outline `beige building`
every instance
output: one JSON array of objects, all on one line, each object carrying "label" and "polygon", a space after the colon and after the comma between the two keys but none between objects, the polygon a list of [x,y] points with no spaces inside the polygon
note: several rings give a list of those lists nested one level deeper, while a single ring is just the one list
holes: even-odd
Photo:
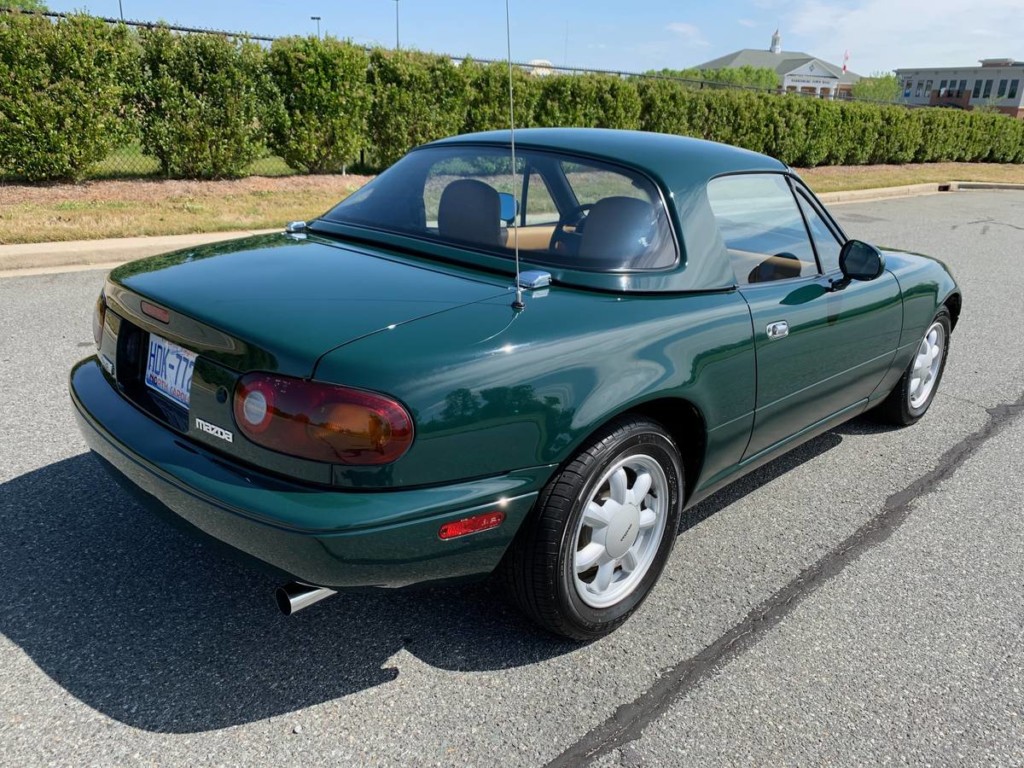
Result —
[{"label": "beige building", "polygon": [[995,107],[1001,112],[1024,119],[1024,63],[1009,59],[985,59],[980,61],[980,66],[908,69],[897,69],[896,74],[903,86],[902,99],[904,103],[920,106],[946,106],[967,109],[972,109],[982,105]]},{"label": "beige building", "polygon": [[782,90],[788,92],[795,92],[827,98],[849,98],[852,85],[860,79],[859,75],[849,71],[844,72],[842,67],[802,52],[782,51],[780,32],[776,30],[772,37],[770,48],[766,50],[754,49],[742,49],[699,65],[699,69],[715,69],[738,68],[745,66],[772,69],[778,74]]}]

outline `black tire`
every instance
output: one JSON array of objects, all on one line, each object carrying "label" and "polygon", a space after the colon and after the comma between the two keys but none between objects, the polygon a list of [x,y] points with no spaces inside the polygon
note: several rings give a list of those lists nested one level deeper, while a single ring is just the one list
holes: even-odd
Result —
[{"label": "black tire", "polygon": [[[549,632],[574,640],[589,641],[610,633],[625,621],[641,604],[659,577],[671,551],[677,534],[684,486],[683,466],[678,449],[664,428],[655,421],[633,415],[617,419],[595,436],[544,488],[534,509],[505,556],[499,569],[506,592],[526,615]],[[596,608],[584,602],[578,592],[574,558],[577,552],[579,531],[584,510],[609,468],[627,459],[643,461],[653,460],[662,471],[668,498],[664,503],[657,502],[664,518],[651,533],[647,551],[654,554],[645,571],[637,571],[635,586],[614,605]],[[629,573],[614,565],[617,575],[624,577]],[[655,485],[650,492],[656,500]],[[635,539],[639,541],[640,522]],[[638,482],[634,473],[630,482]]]},{"label": "black tire", "polygon": [[929,325],[929,330],[936,323],[942,326],[944,336],[940,363],[931,389],[926,399],[915,407],[911,402],[910,387],[915,360],[911,361],[896,385],[887,397],[875,410],[874,414],[880,421],[898,426],[908,426],[914,424],[924,416],[934,399],[941,381],[949,351],[951,331],[951,321],[949,311],[943,305]]}]

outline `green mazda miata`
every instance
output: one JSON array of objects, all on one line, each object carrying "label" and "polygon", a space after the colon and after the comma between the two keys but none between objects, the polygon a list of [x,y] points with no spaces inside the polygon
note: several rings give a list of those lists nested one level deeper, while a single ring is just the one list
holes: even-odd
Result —
[{"label": "green mazda miata", "polygon": [[533,129],[488,133],[445,139],[419,148],[314,222],[290,224],[285,231],[136,261],[111,272],[95,308],[96,353],[71,372],[71,395],[87,442],[119,479],[153,509],[168,511],[282,574],[277,604],[288,614],[347,587],[397,587],[498,574],[512,597],[541,627],[570,638],[595,639],[620,625],[651,591],[673,547],[682,510],[776,456],[868,409],[898,426],[918,421],[934,399],[962,303],[958,286],[940,262],[851,240],[790,168],[768,157],[715,143],[656,134],[586,129]]}]

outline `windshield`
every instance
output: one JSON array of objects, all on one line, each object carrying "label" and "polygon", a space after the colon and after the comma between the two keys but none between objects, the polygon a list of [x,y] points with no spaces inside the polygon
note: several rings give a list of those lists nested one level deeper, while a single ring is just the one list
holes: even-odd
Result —
[{"label": "windshield", "polygon": [[533,263],[589,271],[625,271],[659,269],[674,265],[678,255],[663,200],[652,182],[641,174],[611,165],[550,152],[516,148],[516,194],[514,202],[510,153],[507,148],[479,146],[430,147],[412,152],[325,215],[326,221],[408,235],[513,258],[516,226],[521,257]]}]

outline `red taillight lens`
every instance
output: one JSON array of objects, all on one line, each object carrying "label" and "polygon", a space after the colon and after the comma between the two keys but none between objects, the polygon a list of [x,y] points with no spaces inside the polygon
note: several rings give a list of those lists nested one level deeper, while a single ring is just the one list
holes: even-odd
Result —
[{"label": "red taillight lens", "polygon": [[101,345],[105,319],[106,306],[104,294],[101,292],[98,298],[94,309],[93,318],[93,326],[94,338],[97,350]]},{"label": "red taillight lens", "polygon": [[354,465],[376,465],[390,463],[405,453],[412,443],[414,434],[412,419],[403,406],[394,400],[378,394],[324,383],[268,374],[254,373],[242,377],[237,384],[234,397],[234,416],[239,429],[252,441],[269,449],[311,460]]}]

